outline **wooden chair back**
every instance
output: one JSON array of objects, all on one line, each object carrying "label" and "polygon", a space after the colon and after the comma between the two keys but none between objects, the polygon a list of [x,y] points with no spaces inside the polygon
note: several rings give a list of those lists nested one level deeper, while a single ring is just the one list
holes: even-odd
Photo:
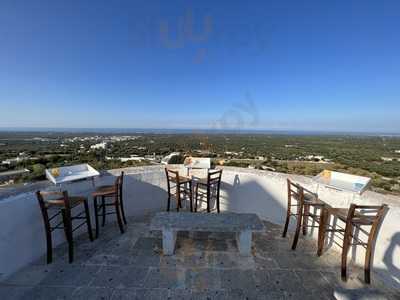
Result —
[{"label": "wooden chair back", "polygon": [[216,185],[218,188],[219,189],[221,181],[222,175],[222,170],[215,170],[213,171],[209,171],[208,174],[207,179],[207,183],[209,186],[214,185]]},{"label": "wooden chair back", "polygon": [[[300,185],[291,181],[290,179],[287,179],[288,199],[288,208],[290,208],[292,206],[297,205],[302,206],[304,202],[304,188]],[[293,204],[293,199],[296,202],[294,203]]]},{"label": "wooden chair back", "polygon": [[[171,170],[167,168],[165,168],[166,177],[167,179],[167,184],[168,192],[170,195],[172,187],[173,188],[176,187],[177,191],[178,191],[180,187],[180,183],[179,172],[177,171]],[[173,182],[176,185],[172,186]]]},{"label": "wooden chair back", "polygon": [[117,177],[114,184],[116,196],[118,200],[120,200],[122,199],[123,189],[123,183],[124,173],[122,170],[121,175],[117,176]]},{"label": "wooden chair back", "polygon": [[208,192],[207,193],[209,194],[211,189],[214,188],[214,190],[216,193],[215,195],[214,192],[211,192],[211,195],[208,197],[212,197],[214,195],[216,196],[217,202],[217,209],[219,213],[219,203],[220,191],[220,187],[222,175],[222,169],[220,170],[208,171],[207,182],[207,188]]},{"label": "wooden chair back", "polygon": [[[302,206],[306,203],[307,205],[307,200],[309,201],[311,198],[317,201],[318,197],[319,196],[315,193],[309,190],[297,183],[295,183],[289,179],[287,179],[288,197],[288,207],[292,206],[291,205],[297,205]],[[294,204],[292,200],[296,200],[296,203]]]},{"label": "wooden chair back", "polygon": [[170,170],[172,169],[165,168],[166,175],[168,180],[175,181],[179,180],[179,173],[178,171]]},{"label": "wooden chair back", "polygon": [[351,204],[347,216],[346,225],[352,225],[357,227],[364,226],[371,226],[368,236],[368,242],[372,242],[375,238],[381,225],[388,210],[388,206],[386,204],[378,205],[361,205]]}]

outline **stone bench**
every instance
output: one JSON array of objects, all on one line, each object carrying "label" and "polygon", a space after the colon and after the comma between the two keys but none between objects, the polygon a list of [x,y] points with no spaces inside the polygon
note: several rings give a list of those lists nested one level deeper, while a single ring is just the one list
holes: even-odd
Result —
[{"label": "stone bench", "polygon": [[161,212],[156,214],[151,221],[150,230],[162,230],[163,246],[164,255],[172,255],[174,252],[177,233],[179,231],[189,231],[218,232],[235,232],[236,234],[237,244],[241,255],[248,256],[251,254],[252,235],[253,232],[262,231],[264,230],[264,225],[256,214],[240,213],[203,214],[202,213],[170,212]]}]

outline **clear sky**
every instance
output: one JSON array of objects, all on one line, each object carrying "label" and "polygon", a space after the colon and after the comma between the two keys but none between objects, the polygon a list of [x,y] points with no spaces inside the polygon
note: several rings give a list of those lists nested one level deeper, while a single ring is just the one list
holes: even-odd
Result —
[{"label": "clear sky", "polygon": [[33,1],[1,0],[0,6],[0,127],[34,127],[215,128],[280,129],[400,132],[400,1],[370,0],[316,1],[239,1],[207,0],[113,1],[65,0]]}]

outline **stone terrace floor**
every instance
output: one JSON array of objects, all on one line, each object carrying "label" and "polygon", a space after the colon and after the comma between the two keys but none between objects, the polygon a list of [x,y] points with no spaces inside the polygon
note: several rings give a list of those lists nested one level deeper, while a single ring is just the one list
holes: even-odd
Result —
[{"label": "stone terrace floor", "polygon": [[149,227],[150,216],[140,218],[129,218],[126,234],[121,235],[115,223],[110,222],[100,230],[100,238],[91,243],[86,234],[76,237],[75,249],[76,257],[73,264],[67,264],[67,250],[65,244],[55,249],[54,263],[46,266],[44,257],[26,268],[0,283],[0,299],[169,299],[398,299],[394,291],[384,288],[374,277],[372,286],[363,285],[360,270],[350,270],[351,274],[347,283],[341,282],[339,268],[340,258],[337,253],[330,250],[320,258],[316,257],[315,241],[302,238],[296,251],[290,251],[290,238],[281,239],[281,227],[265,221],[266,231],[261,234],[255,234],[253,242],[253,257],[239,257],[234,236],[230,234],[200,233],[181,232],[178,236],[175,256],[163,256],[161,249],[161,236],[159,232],[150,232]]}]

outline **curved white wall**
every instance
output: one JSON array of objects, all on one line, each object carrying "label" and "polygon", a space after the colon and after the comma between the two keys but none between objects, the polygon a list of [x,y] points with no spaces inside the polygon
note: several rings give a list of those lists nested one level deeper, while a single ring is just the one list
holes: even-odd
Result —
[{"label": "curved white wall", "polygon": [[[304,185],[309,189],[318,193],[321,199],[334,206],[341,207],[348,207],[352,202],[368,204],[378,204],[385,203],[389,204],[390,208],[379,234],[375,254],[374,268],[387,283],[394,286],[400,286],[400,226],[398,220],[400,220],[400,199],[396,197],[391,197],[367,191],[362,196],[337,191],[316,185],[311,179],[303,176],[289,175],[265,171],[237,168],[225,167],[223,173],[223,182],[221,188],[221,209],[236,212],[254,212],[265,219],[278,224],[283,224],[285,215],[287,202],[287,192],[286,181],[288,177]],[[0,200],[0,274],[8,275],[36,259],[45,253],[45,244],[42,220],[33,187],[32,192],[26,192]],[[124,200],[127,215],[131,216],[144,214],[149,211],[157,211],[166,209],[166,184],[163,166],[154,166],[150,167],[132,168],[125,169],[126,175],[124,185]],[[88,195],[93,187],[90,182],[85,181],[67,185],[63,188],[67,189],[71,194]],[[360,248],[352,254],[357,263],[363,264],[363,252]],[[110,176],[103,176],[96,180],[96,184],[111,183],[114,179]],[[54,244],[64,242],[64,236],[59,232]],[[110,174],[119,174],[121,170],[110,170]],[[181,171],[186,172],[182,167]]]},{"label": "curved white wall", "polygon": [[[255,212],[261,217],[275,223],[284,224],[287,205],[287,178],[297,182],[314,192],[318,192],[320,198],[334,207],[341,207],[348,208],[351,203],[370,205],[378,205],[385,203],[389,205],[389,210],[381,227],[376,244],[374,259],[374,269],[387,284],[400,288],[400,198],[367,191],[361,195],[356,195],[352,193],[338,191],[316,184],[312,179],[302,176],[247,169],[231,168],[224,168],[222,191],[224,208],[236,212]],[[363,266],[365,251],[361,246],[350,250],[350,257],[358,264]],[[314,236],[317,237],[317,230],[314,230]],[[338,247],[333,244],[329,243],[332,247]],[[342,243],[337,238],[335,242]]]},{"label": "curved white wall", "polygon": [[[37,200],[34,193],[38,188],[42,189],[46,186],[47,190],[58,189],[50,184],[41,184],[31,186],[30,192],[26,192],[0,200],[0,279],[9,275],[33,261],[37,259],[46,253],[44,228],[41,214]],[[164,209],[165,195],[165,179],[164,174],[159,166],[155,167],[137,168],[130,168],[125,170],[127,174],[124,180],[124,201],[126,213],[129,216],[140,215],[152,210],[159,210]],[[83,181],[61,186],[66,190],[72,195],[86,195],[89,199],[89,207],[92,214],[94,212],[90,194],[93,188],[91,181]],[[121,170],[112,170],[107,174],[95,180],[96,185],[112,184],[114,180],[111,174],[119,174]],[[64,235],[62,230],[57,230],[53,232],[53,245],[55,246],[65,241]],[[85,225],[78,230],[82,232],[86,231]],[[115,216],[109,215],[110,219],[115,218]],[[94,220],[92,216],[92,227],[94,224]]]}]

